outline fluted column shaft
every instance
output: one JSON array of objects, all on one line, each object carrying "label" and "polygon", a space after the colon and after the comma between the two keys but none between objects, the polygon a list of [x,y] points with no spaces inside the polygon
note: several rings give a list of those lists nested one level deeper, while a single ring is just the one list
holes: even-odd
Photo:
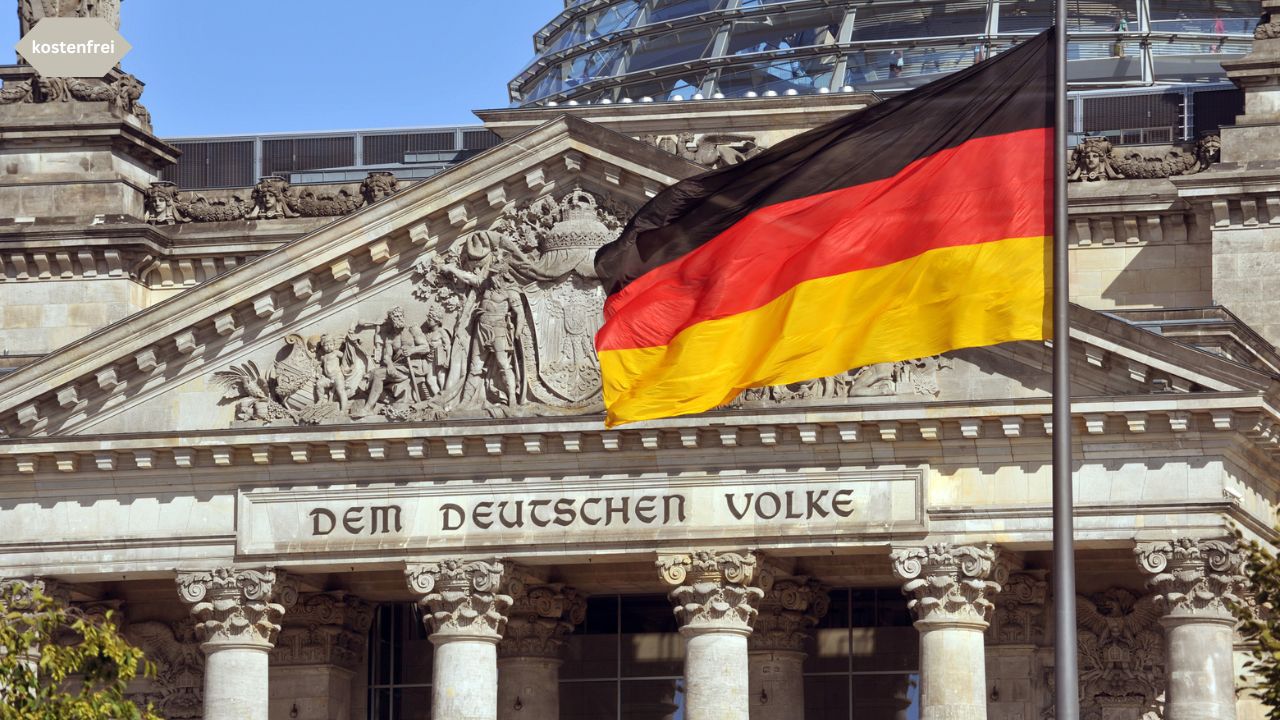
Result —
[{"label": "fluted column shaft", "polygon": [[803,666],[806,655],[804,651],[809,630],[825,615],[829,607],[828,591],[816,580],[803,577],[781,577],[762,584],[769,585],[762,599],[748,640],[750,681],[749,686],[750,720],[803,720],[805,704]]},{"label": "fluted column shaft", "polygon": [[990,546],[954,546],[943,543],[924,547],[895,550],[892,556],[894,572],[904,583],[903,592],[912,597],[909,606],[917,619],[915,625],[920,634],[921,720],[985,720],[987,716],[984,637],[992,607],[989,597],[1000,591],[1000,584],[989,579],[996,567],[996,551]]},{"label": "fluted column shaft", "polygon": [[296,587],[285,579],[283,571],[223,567],[211,570],[179,573],[177,580],[180,595],[196,618],[196,632],[206,657],[204,672],[204,720],[269,720],[268,655],[275,642],[286,607],[291,606],[297,597]]},{"label": "fluted column shaft", "polygon": [[565,639],[575,626],[585,620],[586,602],[576,591],[560,584],[542,582],[521,568],[513,568],[504,589],[513,599],[503,638],[498,647],[498,720],[560,720],[559,671]]},{"label": "fluted column shaft", "polygon": [[751,631],[751,622],[757,611],[755,606],[764,594],[762,589],[750,585],[755,573],[756,559],[753,555],[725,552],[698,551],[690,554],[662,556],[657,563],[664,580],[674,588],[670,594],[681,633],[686,639],[684,720],[750,720],[748,640]]},{"label": "fluted column shaft", "polygon": [[432,633],[428,638],[434,647],[432,699],[432,720],[497,720],[498,691],[497,647],[506,624],[506,614],[512,603],[511,597],[500,592],[504,570],[503,564],[498,562],[448,560],[407,566],[406,577],[410,588],[421,596],[420,604],[427,610],[425,621]]},{"label": "fluted column shaft", "polygon": [[1165,701],[1165,720],[1235,720],[1237,715],[1233,662],[1234,628],[1235,620],[1228,606],[1229,601],[1240,603],[1245,580],[1241,571],[1243,559],[1234,541],[1181,538],[1168,542],[1143,543],[1134,548],[1139,564],[1150,576],[1148,585],[1155,595],[1156,604],[1164,614],[1160,621],[1165,631],[1167,687]]}]

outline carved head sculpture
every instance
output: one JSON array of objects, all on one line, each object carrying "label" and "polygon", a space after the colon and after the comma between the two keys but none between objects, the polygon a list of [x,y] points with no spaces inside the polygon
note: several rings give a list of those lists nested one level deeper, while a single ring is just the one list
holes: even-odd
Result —
[{"label": "carved head sculpture", "polygon": [[321,353],[326,355],[337,352],[341,349],[344,339],[342,336],[334,334],[326,334],[322,336],[319,344]]},{"label": "carved head sculpture", "polygon": [[366,204],[373,204],[395,193],[398,189],[398,181],[393,173],[386,171],[371,171],[361,185],[360,190]]},{"label": "carved head sculpture", "polygon": [[1075,150],[1078,164],[1085,168],[1086,172],[1097,172],[1103,167],[1105,160],[1112,150],[1112,146],[1106,138],[1096,137],[1090,137],[1082,140]]},{"label": "carved head sculpture", "polygon": [[36,80],[37,100],[44,102],[68,101],[70,98],[68,82],[66,78],[54,78],[42,76],[37,76]]},{"label": "carved head sculpture", "polygon": [[127,109],[133,107],[135,103],[139,100],[143,92],[143,85],[136,77],[128,73],[123,73],[120,77],[114,84],[114,90],[116,91],[118,103]]},{"label": "carved head sculpture", "polygon": [[1074,167],[1068,179],[1077,181],[1081,180],[1090,181],[1106,180],[1115,177],[1121,177],[1111,166],[1112,144],[1104,137],[1096,136],[1082,137],[1079,143],[1072,151],[1071,162]]},{"label": "carved head sculpture", "polygon": [[145,221],[152,223],[160,223],[171,224],[182,219],[177,210],[177,185],[168,181],[152,182],[150,188],[144,193],[144,201]]},{"label": "carved head sculpture", "polygon": [[442,326],[444,319],[444,312],[442,307],[436,302],[430,302],[427,307],[425,328],[431,330]]},{"label": "carved head sculpture", "polygon": [[1210,165],[1220,161],[1221,145],[1221,139],[1219,135],[1215,133],[1206,133],[1198,141],[1196,147],[1196,157],[1202,169],[1206,168]]},{"label": "carved head sculpture", "polygon": [[290,189],[289,181],[279,176],[272,175],[262,177],[254,187],[252,193],[254,208],[251,214],[253,218],[272,219],[280,217],[290,217],[294,216],[286,204],[286,197]]},{"label": "carved head sculpture", "polygon": [[403,309],[399,306],[395,306],[388,311],[386,316],[387,322],[395,331],[403,330],[407,325]]}]

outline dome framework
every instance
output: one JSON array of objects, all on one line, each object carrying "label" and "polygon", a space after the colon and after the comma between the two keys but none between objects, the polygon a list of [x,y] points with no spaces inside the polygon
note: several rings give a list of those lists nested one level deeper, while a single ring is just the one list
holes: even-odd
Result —
[{"label": "dome framework", "polygon": [[[676,0],[586,0],[572,3],[534,36],[536,56],[509,85],[513,107],[571,102],[626,102],[817,93],[849,90],[891,93],[924,83],[1005,50],[1046,28],[1052,22],[1052,0]],[[1074,86],[1120,82],[1190,84],[1223,80],[1220,60],[1248,52],[1256,19],[1256,4],[1239,0],[1073,0],[1070,9],[1070,72]]]}]

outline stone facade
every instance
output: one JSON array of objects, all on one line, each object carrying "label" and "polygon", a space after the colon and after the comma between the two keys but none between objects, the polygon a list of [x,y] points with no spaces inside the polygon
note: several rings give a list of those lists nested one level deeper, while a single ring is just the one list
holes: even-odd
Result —
[{"label": "stone facade", "polygon": [[[150,134],[137,80],[120,73],[63,91],[20,67],[1,69],[0,154],[13,169],[0,182],[0,348],[0,426],[0,582],[45,582],[73,602],[118,607],[129,635],[157,664],[158,674],[131,689],[169,718],[347,720],[378,716],[382,694],[416,698],[440,720],[550,719],[569,714],[585,672],[677,655],[679,680],[620,705],[650,718],[769,720],[913,712],[928,720],[1027,720],[1052,716],[1050,350],[1040,342],[976,348],[752,392],[711,413],[604,430],[593,342],[604,300],[592,257],[661,188],[711,167],[728,167],[797,132],[875,101],[859,94],[481,112],[506,142],[440,175],[410,185],[376,173],[361,183],[313,187],[265,177],[253,187],[199,193],[158,181],[174,150]],[[1089,720],[1258,718],[1234,684],[1232,627],[1223,607],[1244,592],[1231,531],[1273,543],[1279,419],[1271,402],[1280,368],[1272,267],[1280,244],[1274,42],[1264,30],[1254,54],[1229,68],[1249,93],[1245,116],[1199,146],[1122,151],[1088,140],[1073,159],[1071,197],[1073,430],[1075,434],[1082,705]],[[814,679],[841,671],[863,683],[842,695]],[[642,623],[619,609],[637,598],[662,607]],[[633,656],[591,657],[611,631]],[[388,648],[390,608],[398,608],[404,657]],[[623,596],[610,616],[598,598]],[[845,671],[822,665],[843,652]]]}]

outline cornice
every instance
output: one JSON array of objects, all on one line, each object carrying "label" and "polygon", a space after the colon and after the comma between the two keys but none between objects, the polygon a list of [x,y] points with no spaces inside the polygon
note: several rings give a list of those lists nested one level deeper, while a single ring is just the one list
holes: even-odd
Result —
[{"label": "cornice", "polygon": [[[665,462],[678,463],[678,452],[733,452],[739,448],[780,449],[859,444],[903,444],[928,454],[931,447],[997,442],[1043,444],[1053,433],[1051,402],[1047,397],[1010,401],[882,404],[853,407],[816,407],[719,411],[698,417],[650,421],[614,430],[603,430],[601,418],[594,416],[559,419],[537,418],[291,427],[261,427],[195,432],[0,440],[0,476],[130,471],[180,471],[327,465],[337,468],[345,463],[430,461],[433,474],[453,460],[544,458],[662,451]],[[1238,433],[1268,458],[1280,461],[1280,415],[1259,393],[1235,392],[1082,398],[1072,402],[1078,442],[1133,443],[1137,449],[1153,438]]]}]

